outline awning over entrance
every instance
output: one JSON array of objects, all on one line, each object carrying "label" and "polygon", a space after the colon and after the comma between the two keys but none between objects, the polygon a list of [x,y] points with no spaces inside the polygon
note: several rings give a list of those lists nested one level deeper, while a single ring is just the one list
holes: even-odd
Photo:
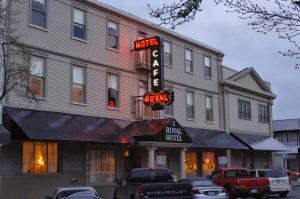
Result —
[{"label": "awning over entrance", "polygon": [[[65,141],[76,141],[99,142],[119,143],[119,133],[121,132],[121,128],[111,119],[107,118],[91,117],[71,114],[25,109],[6,107],[5,106],[3,111],[7,113],[4,122],[5,127],[13,134],[19,134],[20,129],[21,133],[25,134],[25,138],[33,140],[42,140]],[[19,135],[20,138],[23,135]]]},{"label": "awning over entrance", "polygon": [[151,120],[137,121],[133,122],[125,128],[123,130],[121,135],[121,139],[128,143],[141,142],[155,142],[178,143],[191,143],[192,141],[190,135],[186,132],[184,128],[182,128],[176,120],[172,118],[168,118],[166,119],[155,119]]},{"label": "awning over entrance", "polygon": [[255,150],[270,151],[283,151],[288,150],[290,149],[278,141],[273,138],[269,136],[265,136],[253,134],[241,133],[237,133],[231,132],[231,135],[236,139],[251,149]]},{"label": "awning over entrance", "polygon": [[191,147],[199,148],[216,149],[248,149],[247,147],[235,139],[227,133],[223,131],[219,131],[213,130],[194,128],[186,127],[184,129],[189,133],[192,138],[193,142]]},{"label": "awning over entrance", "polygon": [[11,140],[11,136],[8,130],[0,124],[0,145],[9,144]]}]

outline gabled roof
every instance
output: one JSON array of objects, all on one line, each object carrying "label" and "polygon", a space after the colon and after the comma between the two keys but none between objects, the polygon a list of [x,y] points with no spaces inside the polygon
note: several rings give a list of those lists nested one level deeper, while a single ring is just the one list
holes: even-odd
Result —
[{"label": "gabled roof", "polygon": [[248,67],[244,69],[229,77],[228,80],[235,81],[242,78],[243,77],[248,74],[250,74],[261,88],[266,92],[268,92],[272,93],[271,89],[269,87],[265,81],[260,77],[253,67]]},{"label": "gabled roof", "polygon": [[273,120],[273,130],[274,132],[279,131],[287,131],[296,130],[300,130],[300,118],[294,118],[296,119],[291,119],[277,120]]}]

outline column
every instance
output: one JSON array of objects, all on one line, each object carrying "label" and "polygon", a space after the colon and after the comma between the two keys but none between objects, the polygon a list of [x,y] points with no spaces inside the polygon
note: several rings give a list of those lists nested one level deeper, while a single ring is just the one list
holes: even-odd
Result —
[{"label": "column", "polygon": [[148,168],[154,168],[155,166],[155,161],[154,157],[155,159],[154,155],[155,157],[154,153],[156,149],[155,147],[148,147],[146,148],[148,152],[148,162],[147,164]]},{"label": "column", "polygon": [[185,153],[187,149],[188,148],[181,148],[180,151],[180,174],[179,179],[184,179],[186,177],[185,174]]}]

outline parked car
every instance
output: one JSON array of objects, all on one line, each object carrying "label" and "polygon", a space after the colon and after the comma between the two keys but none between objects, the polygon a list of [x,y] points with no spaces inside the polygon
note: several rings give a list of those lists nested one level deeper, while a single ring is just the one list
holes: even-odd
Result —
[{"label": "parked car", "polygon": [[264,170],[266,169],[261,169],[259,170],[252,170],[250,171],[250,175],[253,177],[267,177],[269,181],[269,192],[273,194],[279,194],[281,198],[282,198],[286,197],[291,189],[291,186],[289,178],[287,172],[279,169],[275,169],[271,170],[270,169]]},{"label": "parked car", "polygon": [[50,196],[46,196],[45,199],[101,199],[101,198],[98,193],[97,193],[93,187],[85,186],[71,186],[69,187],[61,187],[57,188],[52,197]]},{"label": "parked car", "polygon": [[218,170],[214,171],[211,177],[214,183],[220,186],[223,186],[228,194],[230,199],[234,199],[238,197],[243,197],[252,196],[256,198],[260,198],[264,195],[269,191],[269,183],[268,178],[264,177],[258,177],[252,178],[250,175],[248,170],[243,168],[225,168]]},{"label": "parked car", "polygon": [[190,183],[178,182],[174,182],[171,172],[167,169],[136,168],[131,170],[126,174],[123,177],[121,181],[115,179],[116,187],[113,198],[116,199],[146,199],[144,198],[153,199],[163,198],[166,199],[193,199],[192,187]]},{"label": "parked car", "polygon": [[211,180],[205,177],[200,177],[196,176],[194,177],[189,177],[178,182],[186,182],[190,183],[193,189],[193,198],[196,199],[226,199],[227,197],[227,195],[223,187],[218,186],[214,184]]}]

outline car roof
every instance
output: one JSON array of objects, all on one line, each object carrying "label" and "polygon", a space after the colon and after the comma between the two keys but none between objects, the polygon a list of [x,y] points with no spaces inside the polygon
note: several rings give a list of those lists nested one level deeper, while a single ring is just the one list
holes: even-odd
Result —
[{"label": "car roof", "polygon": [[196,176],[190,176],[185,179],[183,180],[192,181],[212,181],[206,177]]},{"label": "car roof", "polygon": [[59,187],[57,188],[57,192],[65,191],[74,190],[90,190],[94,191],[96,190],[92,187],[88,186],[67,186],[65,187]]}]

